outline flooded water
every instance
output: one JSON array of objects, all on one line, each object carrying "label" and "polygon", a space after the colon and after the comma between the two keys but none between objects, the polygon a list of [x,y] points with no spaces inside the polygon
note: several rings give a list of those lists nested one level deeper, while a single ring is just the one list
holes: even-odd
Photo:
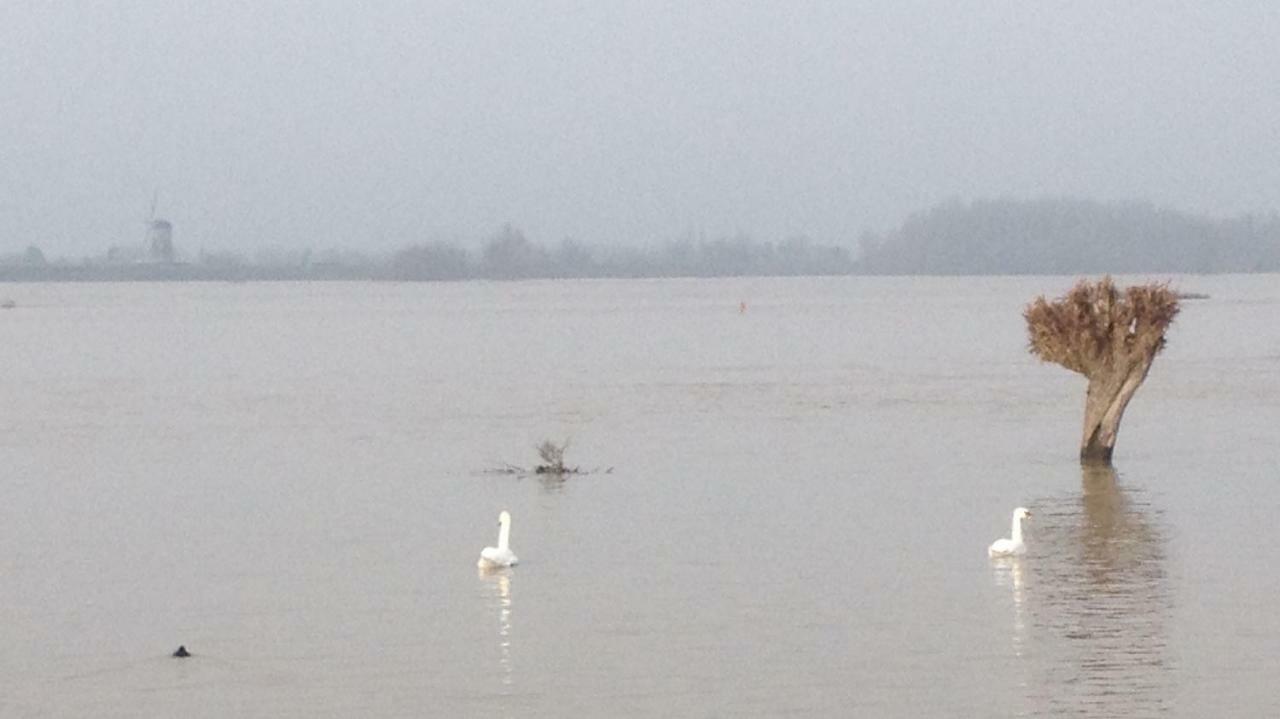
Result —
[{"label": "flooded water", "polygon": [[[1178,278],[1178,288],[1211,295],[1188,303],[1124,421],[1113,471],[1083,472],[1076,460],[1084,381],[1027,355],[1020,308],[1037,293],[1061,294],[1072,278],[762,279],[432,284],[8,285],[18,307],[0,312],[0,709],[3,717],[632,716],[1279,716],[1280,576],[1280,283],[1275,276]],[[569,438],[568,462],[601,471],[560,481],[489,473],[505,464],[535,465],[538,442]],[[1032,508],[1025,557],[993,562],[984,554],[1018,504]],[[475,565],[481,547],[495,543],[499,510],[510,509],[517,568],[481,575]],[[196,656],[167,657],[181,643]]]}]

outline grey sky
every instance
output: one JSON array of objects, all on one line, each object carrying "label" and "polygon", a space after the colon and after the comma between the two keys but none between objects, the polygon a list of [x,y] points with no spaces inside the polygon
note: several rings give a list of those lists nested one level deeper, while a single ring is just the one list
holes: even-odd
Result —
[{"label": "grey sky", "polygon": [[1280,4],[1272,2],[657,2],[133,2],[79,3],[0,0],[0,253],[38,244],[50,255],[98,254],[111,244],[140,242],[153,191],[160,190],[160,215],[173,221],[179,250],[301,247],[385,250],[428,239],[481,237],[510,221],[539,242],[638,243],[683,234],[745,231],[762,240],[802,233],[823,241],[852,242],[861,230],[890,228],[910,213],[949,198],[1062,195],[1141,200],[1217,215],[1280,209]]}]

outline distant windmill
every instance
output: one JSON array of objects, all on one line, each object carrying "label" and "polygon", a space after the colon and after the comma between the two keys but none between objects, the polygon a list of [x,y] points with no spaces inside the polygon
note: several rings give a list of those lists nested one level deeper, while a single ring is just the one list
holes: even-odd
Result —
[{"label": "distant windmill", "polygon": [[172,238],[172,225],[169,221],[155,217],[158,200],[158,189],[153,195],[153,199],[147,224],[146,244],[151,261],[159,263],[173,263],[175,256]]}]

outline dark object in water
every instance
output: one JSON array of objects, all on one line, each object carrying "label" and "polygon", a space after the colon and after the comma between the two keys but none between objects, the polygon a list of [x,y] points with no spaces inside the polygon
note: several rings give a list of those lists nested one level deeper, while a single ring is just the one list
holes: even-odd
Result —
[{"label": "dark object in water", "polygon": [[176,658],[184,658],[192,656],[187,650],[184,645],[180,645],[177,650],[172,653],[172,656]]}]

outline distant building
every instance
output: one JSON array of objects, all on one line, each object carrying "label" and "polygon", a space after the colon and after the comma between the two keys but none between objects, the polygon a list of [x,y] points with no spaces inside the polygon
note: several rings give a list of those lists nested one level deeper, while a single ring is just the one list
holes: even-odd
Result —
[{"label": "distant building", "polygon": [[161,219],[155,219],[148,224],[147,240],[148,254],[150,261],[158,263],[174,263],[175,253],[172,238],[172,225],[169,221]]}]

